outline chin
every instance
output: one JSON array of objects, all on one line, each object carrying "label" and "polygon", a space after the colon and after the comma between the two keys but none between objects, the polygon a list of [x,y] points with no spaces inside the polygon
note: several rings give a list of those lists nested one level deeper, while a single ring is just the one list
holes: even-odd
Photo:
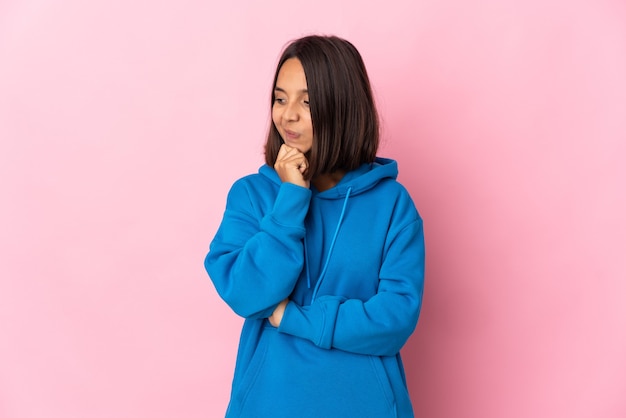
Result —
[{"label": "chin", "polygon": [[292,148],[296,148],[299,151],[307,156],[308,159],[308,154],[310,154],[311,147],[304,147],[300,144],[294,144],[284,140],[283,138],[283,143]]}]

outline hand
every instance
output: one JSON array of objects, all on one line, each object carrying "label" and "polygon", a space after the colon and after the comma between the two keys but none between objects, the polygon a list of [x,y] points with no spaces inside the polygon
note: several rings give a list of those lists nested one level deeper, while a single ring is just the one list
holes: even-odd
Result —
[{"label": "hand", "polygon": [[289,301],[289,299],[284,299],[286,300],[281,301],[275,309],[271,316],[268,318],[271,325],[277,328],[279,327],[283,317],[285,309]]},{"label": "hand", "polygon": [[281,144],[274,167],[274,168],[282,181],[292,183],[309,189],[310,182],[304,179],[303,175],[308,168],[308,161],[303,153],[296,148],[292,148],[285,144]]}]

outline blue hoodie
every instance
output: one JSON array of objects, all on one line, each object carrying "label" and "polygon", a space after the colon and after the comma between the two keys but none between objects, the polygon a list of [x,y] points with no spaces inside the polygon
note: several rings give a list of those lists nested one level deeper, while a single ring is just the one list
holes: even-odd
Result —
[{"label": "blue hoodie", "polygon": [[[226,414],[227,418],[307,418],[392,418],[414,417],[399,352],[415,328],[421,307],[424,276],[424,246],[422,221],[406,189],[397,182],[397,164],[393,160],[378,158],[374,162],[347,173],[335,187],[322,192],[282,182],[274,170],[265,164],[257,173],[238,180],[230,190],[223,220],[206,256],[205,266],[219,294],[235,312],[245,318],[237,358],[230,403]],[[289,298],[280,327],[274,328],[267,319],[284,298]]]}]

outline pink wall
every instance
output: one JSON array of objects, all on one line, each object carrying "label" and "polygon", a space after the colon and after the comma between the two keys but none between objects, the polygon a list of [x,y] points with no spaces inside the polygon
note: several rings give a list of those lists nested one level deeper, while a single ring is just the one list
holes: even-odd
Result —
[{"label": "pink wall", "polygon": [[221,417],[227,401],[241,321],[218,299],[201,262],[220,220],[227,190],[235,179],[258,167],[268,115],[269,83],[281,46],[290,39],[310,32],[339,34],[353,41],[366,59],[384,119],[385,144],[380,154],[400,160],[401,176],[425,218],[428,248],[426,297],[420,325],[404,352],[410,388],[418,416],[435,418],[626,417],[626,192],[626,7],[623,1],[495,0],[392,1],[376,6],[357,1],[275,2],[15,0],[3,1],[0,12],[0,418]]}]

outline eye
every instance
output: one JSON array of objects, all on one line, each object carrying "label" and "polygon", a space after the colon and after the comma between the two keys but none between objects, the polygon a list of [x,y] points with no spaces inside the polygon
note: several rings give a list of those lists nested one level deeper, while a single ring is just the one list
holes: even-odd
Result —
[{"label": "eye", "polygon": [[306,107],[309,107],[310,105],[309,100],[304,100],[303,102]]},{"label": "eye", "polygon": [[277,104],[283,104],[287,101],[283,98],[275,97],[274,99],[274,103]]}]

